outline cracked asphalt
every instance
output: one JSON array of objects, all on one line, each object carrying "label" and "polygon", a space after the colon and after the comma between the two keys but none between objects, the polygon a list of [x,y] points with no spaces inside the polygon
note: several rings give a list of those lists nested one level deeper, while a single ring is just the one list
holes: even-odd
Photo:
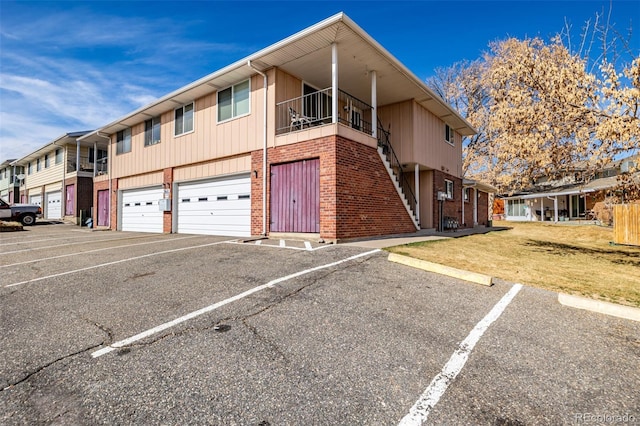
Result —
[{"label": "cracked asphalt", "polygon": [[[310,250],[258,245],[230,243],[224,237],[95,232],[68,225],[38,225],[19,233],[0,233],[0,424],[188,424],[245,425],[353,424],[397,425],[469,333],[514,284],[500,281],[490,289],[388,262],[384,252],[376,252],[315,271],[308,270],[369,251],[358,247],[337,245]],[[524,287],[502,314],[484,333],[462,370],[430,413],[426,424],[478,424],[503,425],[614,423],[640,424],[640,323],[559,306],[555,293]],[[95,358],[94,351],[281,278],[307,271]]]}]

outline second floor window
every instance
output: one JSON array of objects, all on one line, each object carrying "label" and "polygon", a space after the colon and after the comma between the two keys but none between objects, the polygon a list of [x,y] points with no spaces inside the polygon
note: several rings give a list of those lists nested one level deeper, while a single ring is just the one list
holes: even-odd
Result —
[{"label": "second floor window", "polygon": [[445,141],[453,145],[454,143],[454,132],[449,125],[445,124]]},{"label": "second floor window", "polygon": [[116,154],[126,153],[131,151],[131,129],[127,127],[127,129],[117,132],[116,147]]},{"label": "second floor window", "polygon": [[145,138],[144,145],[147,146],[156,144],[160,142],[161,136],[161,122],[160,117],[155,117],[151,119],[146,121],[145,122]]},{"label": "second floor window", "polygon": [[50,163],[49,159],[49,155],[47,153],[44,158],[44,167],[47,168],[49,167]]},{"label": "second floor window", "polygon": [[36,161],[36,171],[40,171],[41,169],[41,161],[39,157]]},{"label": "second floor window", "polygon": [[245,81],[218,92],[217,108],[218,110],[218,122],[220,122],[243,115],[249,114],[250,110],[250,101],[249,103],[250,87],[249,80]]},{"label": "second floor window", "polygon": [[175,130],[174,135],[177,136],[190,132],[194,131],[194,105],[195,104],[191,103],[178,108],[175,111]]},{"label": "second floor window", "polygon": [[62,149],[58,148],[55,152],[55,164],[59,164],[62,163],[63,159],[62,153]]},{"label": "second floor window", "polygon": [[33,163],[29,162],[27,168],[29,176],[30,175],[32,174],[32,164]]}]

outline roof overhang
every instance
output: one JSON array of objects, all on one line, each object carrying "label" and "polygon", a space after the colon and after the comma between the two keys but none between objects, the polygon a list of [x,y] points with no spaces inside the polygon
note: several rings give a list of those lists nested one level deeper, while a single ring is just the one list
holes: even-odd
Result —
[{"label": "roof overhang", "polygon": [[50,142],[44,145],[37,150],[23,157],[12,162],[11,165],[24,165],[43,156],[43,155],[56,149],[56,148],[64,146],[71,143],[75,143],[80,137],[89,133],[89,131],[81,131],[77,132],[73,132],[62,135]]},{"label": "roof overhang", "polygon": [[[374,70],[377,75],[377,105],[386,105],[412,99],[439,117],[459,133],[465,136],[473,135],[477,132],[462,116],[437,95],[432,90],[354,22],[343,13],[339,13],[314,25],[175,91],[112,122],[99,129],[99,133],[109,135],[156,116],[250,77],[257,73],[249,64],[262,71],[277,67],[293,75],[304,77],[305,81],[321,89],[331,86],[332,44],[336,43],[338,48],[338,79],[340,88],[371,104],[371,94],[369,73]],[[105,141],[96,131],[81,139],[87,141]]]},{"label": "roof overhang", "polygon": [[490,193],[497,193],[497,188],[494,187],[488,184],[470,179],[464,179],[463,182],[463,187],[468,188],[475,188],[483,192]]}]

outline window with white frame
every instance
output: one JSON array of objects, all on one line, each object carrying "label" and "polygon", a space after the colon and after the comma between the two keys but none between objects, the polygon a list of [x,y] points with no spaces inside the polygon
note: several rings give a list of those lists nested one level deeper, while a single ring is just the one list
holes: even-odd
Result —
[{"label": "window with white frame", "polygon": [[174,131],[174,135],[177,136],[191,132],[194,130],[194,103],[192,102],[176,109],[174,115],[175,120],[174,121],[175,126]]},{"label": "window with white frame", "polygon": [[506,200],[506,212],[508,217],[523,217],[527,216],[527,206],[525,200],[517,199],[512,200]]},{"label": "window with white frame", "polygon": [[28,175],[31,175],[32,173],[32,164],[33,163],[29,162],[27,167]]},{"label": "window with white frame", "polygon": [[127,153],[131,151],[131,130],[132,129],[128,128],[121,131],[117,132],[116,143],[116,153],[118,154]]},{"label": "window with white frame", "polygon": [[463,193],[464,201],[469,203],[470,197],[471,188],[465,188]]},{"label": "window with white frame", "polygon": [[250,83],[248,79],[242,82],[223,90],[218,91],[217,98],[218,122],[222,122],[230,119],[244,115],[249,114],[250,110]]},{"label": "window with white frame", "polygon": [[55,164],[59,164],[62,163],[63,157],[62,153],[63,153],[61,148],[57,148],[55,152]]},{"label": "window with white frame", "polygon": [[102,149],[97,149],[97,151],[93,148],[89,148],[89,163],[93,163],[98,162],[102,159],[107,157],[107,151]]},{"label": "window with white frame", "polygon": [[453,145],[454,143],[454,130],[447,124],[445,124],[445,141],[448,143]]},{"label": "window with white frame", "polygon": [[144,146],[148,146],[160,143],[161,137],[161,122],[160,117],[156,117],[145,121],[145,137]]},{"label": "window with white frame", "polygon": [[453,199],[454,197],[454,182],[450,180],[445,179],[445,186],[447,199]]},{"label": "window with white frame", "polygon": [[41,169],[41,161],[39,157],[36,161],[36,171],[40,171]]},{"label": "window with white frame", "polygon": [[44,167],[47,168],[48,168],[50,164],[49,155],[47,154],[45,154],[44,159]]}]

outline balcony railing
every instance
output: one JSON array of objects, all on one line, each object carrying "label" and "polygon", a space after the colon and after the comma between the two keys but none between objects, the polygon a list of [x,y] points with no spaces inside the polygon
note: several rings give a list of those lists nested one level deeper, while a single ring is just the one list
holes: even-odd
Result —
[{"label": "balcony railing", "polygon": [[108,169],[108,158],[106,157],[98,159],[95,163],[91,162],[92,158],[86,157],[80,157],[80,168],[77,167],[77,160],[75,157],[67,159],[67,173],[78,172],[76,171],[85,172],[89,172],[94,173],[94,166],[96,175],[106,174]]},{"label": "balcony railing", "polygon": [[[276,118],[277,122],[276,131],[277,135],[331,123],[333,118],[332,107],[332,88],[327,88],[316,92],[281,102],[276,105]],[[372,135],[372,124],[370,120],[372,107],[365,102],[339,89],[338,94],[338,121],[359,131]]]}]

